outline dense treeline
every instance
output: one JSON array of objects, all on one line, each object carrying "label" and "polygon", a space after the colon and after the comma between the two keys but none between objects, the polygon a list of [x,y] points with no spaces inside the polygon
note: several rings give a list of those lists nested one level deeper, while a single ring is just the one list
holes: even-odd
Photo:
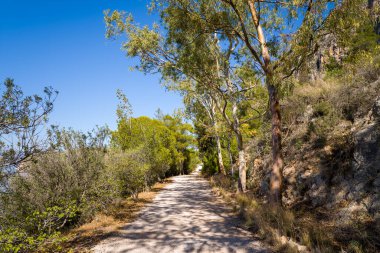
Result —
[{"label": "dense treeline", "polygon": [[[118,129],[112,132],[106,127],[98,128],[88,133],[54,127],[49,130],[45,141],[38,146],[38,152],[23,153],[23,159],[16,163],[11,174],[7,172],[7,177],[3,179],[2,192],[0,196],[0,252],[23,252],[32,251],[42,246],[39,250],[50,250],[57,251],[62,240],[61,232],[78,224],[89,221],[98,212],[108,210],[114,202],[121,198],[130,196],[136,198],[139,192],[149,189],[153,184],[169,176],[190,172],[197,162],[195,151],[192,147],[193,141],[192,128],[189,124],[183,123],[180,116],[160,115],[159,119],[151,119],[147,117],[132,118],[130,107],[122,107],[127,104],[127,99],[122,93],[118,92],[118,96],[123,99],[118,109]],[[25,117],[13,120],[11,124],[23,124],[30,115],[26,109]],[[11,88],[21,92],[16,86],[9,85],[10,80],[7,80],[5,94],[9,94]],[[1,102],[5,104],[14,97],[4,95]],[[42,115],[47,116],[51,109],[51,103],[48,111],[41,111]],[[9,168],[2,166],[3,176],[7,171],[3,168]],[[24,101],[22,97],[18,97],[20,101]],[[7,134],[12,135],[11,129]],[[33,106],[32,102],[26,106]]]}]

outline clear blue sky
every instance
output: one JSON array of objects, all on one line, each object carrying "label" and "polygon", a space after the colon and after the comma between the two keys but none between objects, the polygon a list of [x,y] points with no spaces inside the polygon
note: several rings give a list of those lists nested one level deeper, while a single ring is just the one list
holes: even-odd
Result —
[{"label": "clear blue sky", "polygon": [[129,67],[133,65],[133,61],[126,58],[124,54],[120,49],[120,42],[106,40],[104,36],[105,28],[103,21],[103,9],[114,9],[125,10],[133,13],[137,21],[142,24],[149,24],[154,21],[154,17],[148,15],[146,9],[147,1],[139,0],[0,0],[0,79],[2,83],[7,76],[15,79],[15,83],[22,87],[26,94],[42,93],[43,86],[52,86],[59,91],[54,110],[50,118],[50,124],[55,124],[80,130],[90,130],[96,125],[108,124],[113,130],[116,125],[116,89],[120,88],[125,91],[133,107],[135,116],[147,115],[152,117],[159,106],[165,113],[171,113],[174,109],[182,106],[181,98],[178,94],[166,92],[159,84],[159,76],[145,75],[136,71],[129,71]]}]

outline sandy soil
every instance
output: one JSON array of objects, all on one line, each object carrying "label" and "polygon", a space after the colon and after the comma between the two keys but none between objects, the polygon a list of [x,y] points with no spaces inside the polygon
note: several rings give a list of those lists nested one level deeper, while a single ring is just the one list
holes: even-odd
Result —
[{"label": "sandy soil", "polygon": [[255,240],[249,232],[239,227],[240,222],[212,193],[208,182],[195,174],[190,175],[174,177],[172,183],[165,187],[162,191],[158,193],[154,200],[143,209],[137,219],[124,227],[117,233],[108,238],[93,248],[93,251],[97,253],[115,252],[159,252],[159,253],[170,252],[267,252],[264,247],[259,241]]}]

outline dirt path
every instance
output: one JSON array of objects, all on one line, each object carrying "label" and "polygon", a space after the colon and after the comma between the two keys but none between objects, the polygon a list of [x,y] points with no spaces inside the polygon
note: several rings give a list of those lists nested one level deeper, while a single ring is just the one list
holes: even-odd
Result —
[{"label": "dirt path", "polygon": [[173,177],[173,183],[169,185],[157,195],[153,202],[143,209],[138,219],[124,227],[118,234],[111,237],[102,242],[94,248],[94,252],[101,253],[110,252],[114,253],[119,252],[157,252],[161,253],[172,252],[266,252],[259,242],[254,240],[250,233],[238,227],[239,221],[230,214],[224,205],[213,196],[207,181],[194,174],[192,175]]}]

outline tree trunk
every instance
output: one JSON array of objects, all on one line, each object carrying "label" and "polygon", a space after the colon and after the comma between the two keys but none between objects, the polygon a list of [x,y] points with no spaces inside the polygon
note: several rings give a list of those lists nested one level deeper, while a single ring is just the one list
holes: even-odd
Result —
[{"label": "tree trunk", "polygon": [[258,13],[256,9],[254,0],[248,0],[248,3],[252,18],[253,21],[256,27],[258,39],[260,43],[261,47],[261,54],[264,61],[263,69],[265,73],[266,77],[266,82],[270,101],[271,121],[272,128],[271,132],[272,136],[272,160],[273,158],[272,170],[270,178],[270,195],[272,203],[277,203],[281,204],[282,175],[283,163],[281,143],[281,118],[279,101],[278,94],[278,90],[273,81],[273,71],[270,66],[271,60],[263,29],[260,23],[260,19]]},{"label": "tree trunk", "polygon": [[239,192],[245,192],[246,190],[246,166],[245,153],[243,143],[243,139],[242,135],[240,131],[240,124],[239,119],[237,113],[238,107],[236,101],[234,101],[233,104],[232,108],[233,124],[233,129],[236,136],[237,141],[238,153],[239,176],[238,189]]},{"label": "tree trunk", "polygon": [[277,88],[274,84],[268,82],[267,86],[270,102],[271,121],[272,129],[271,127],[272,143],[272,157],[273,161],[271,174],[270,179],[270,189],[271,201],[274,203],[281,203],[282,178],[283,160],[282,156],[281,137],[281,120],[280,107]]},{"label": "tree trunk", "polygon": [[228,144],[227,148],[230,162],[231,170],[231,176],[235,175],[234,174],[233,162],[233,158],[231,150],[231,133],[229,133],[228,140]]},{"label": "tree trunk", "polygon": [[224,166],[223,161],[222,150],[221,145],[220,138],[219,134],[216,133],[216,137],[215,135],[217,145],[218,161],[219,168],[220,172],[224,175],[226,175],[225,167]]},{"label": "tree trunk", "polygon": [[223,161],[222,150],[219,133],[218,128],[218,122],[216,118],[215,107],[216,106],[212,105],[210,111],[210,116],[213,126],[214,135],[216,140],[217,148],[217,156],[218,160],[219,172],[223,174],[224,175],[226,175],[226,173]]},{"label": "tree trunk", "polygon": [[239,192],[243,192],[243,194],[246,190],[246,172],[247,168],[246,167],[245,152],[243,146],[243,141],[241,133],[238,131],[236,131],[235,134],[236,134],[238,150],[238,161],[239,173],[238,190]]}]

